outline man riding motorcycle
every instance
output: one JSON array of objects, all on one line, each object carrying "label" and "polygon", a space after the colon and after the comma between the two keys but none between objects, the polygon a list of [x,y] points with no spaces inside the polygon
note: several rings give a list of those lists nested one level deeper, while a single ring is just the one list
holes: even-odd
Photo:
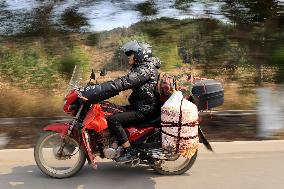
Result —
[{"label": "man riding motorcycle", "polygon": [[128,140],[127,134],[123,128],[133,124],[137,124],[157,118],[160,116],[160,108],[161,108],[159,96],[155,91],[158,78],[158,70],[161,64],[159,59],[155,57],[152,57],[152,47],[148,44],[135,41],[130,41],[122,46],[122,50],[128,56],[128,63],[132,66],[128,74],[119,78],[106,82],[86,87],[82,95],[88,99],[86,103],[97,103],[117,95],[122,91],[130,89],[133,91],[128,100],[131,106],[123,107],[121,108],[125,111],[107,117],[108,127],[110,131],[116,138],[118,142],[123,148],[122,155],[115,160],[118,162],[126,162],[131,161],[137,158],[137,152],[131,146]]}]

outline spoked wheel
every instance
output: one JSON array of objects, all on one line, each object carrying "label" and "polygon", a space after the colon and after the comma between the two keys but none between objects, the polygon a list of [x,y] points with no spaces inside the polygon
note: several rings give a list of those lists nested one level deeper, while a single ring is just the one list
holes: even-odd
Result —
[{"label": "spoked wheel", "polygon": [[54,178],[65,178],[70,177],[76,174],[83,166],[86,160],[86,157],[84,152],[77,141],[70,137],[67,137],[65,141],[66,142],[61,153],[59,149],[62,144],[62,139],[60,133],[50,132],[46,132],[40,137],[35,146],[34,150],[34,154],[35,160],[38,166],[43,173]]},{"label": "spoked wheel", "polygon": [[197,151],[198,153],[197,149],[195,153],[191,158],[191,159],[186,158],[180,155],[175,155],[173,156],[168,158],[168,160],[159,160],[155,161],[155,165],[151,167],[154,169],[154,170],[163,175],[179,175],[184,173],[190,169],[194,163],[197,157]]}]

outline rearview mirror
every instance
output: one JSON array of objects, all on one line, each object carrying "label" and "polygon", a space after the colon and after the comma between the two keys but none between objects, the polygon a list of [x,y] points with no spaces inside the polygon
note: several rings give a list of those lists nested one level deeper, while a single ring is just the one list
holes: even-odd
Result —
[{"label": "rearview mirror", "polygon": [[96,77],[94,69],[93,68],[91,74],[90,79],[94,79],[95,81]]}]

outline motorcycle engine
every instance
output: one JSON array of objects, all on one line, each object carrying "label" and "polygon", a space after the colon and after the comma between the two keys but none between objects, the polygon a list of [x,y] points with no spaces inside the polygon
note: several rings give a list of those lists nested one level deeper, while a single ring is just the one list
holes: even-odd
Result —
[{"label": "motorcycle engine", "polygon": [[122,149],[122,147],[118,146],[118,144],[114,136],[111,135],[108,129],[105,130],[99,133],[97,133],[97,139],[100,144],[101,145],[103,150],[103,154],[105,158],[110,159],[116,158],[120,156],[120,153]]},{"label": "motorcycle engine", "polygon": [[119,157],[122,149],[122,147],[118,146],[119,145],[115,142],[108,147],[109,148],[104,148],[103,152],[105,157],[108,159],[113,159]]}]

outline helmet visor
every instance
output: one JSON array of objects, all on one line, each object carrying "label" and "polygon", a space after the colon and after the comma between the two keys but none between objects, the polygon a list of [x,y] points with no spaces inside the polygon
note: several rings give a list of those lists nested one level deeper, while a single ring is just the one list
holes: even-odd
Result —
[{"label": "helmet visor", "polygon": [[127,56],[132,56],[130,55],[134,54],[134,51],[129,51],[125,52],[126,57]]},{"label": "helmet visor", "polygon": [[122,46],[121,48],[124,52],[133,51],[138,52],[141,48],[137,41],[131,41],[127,43]]}]

